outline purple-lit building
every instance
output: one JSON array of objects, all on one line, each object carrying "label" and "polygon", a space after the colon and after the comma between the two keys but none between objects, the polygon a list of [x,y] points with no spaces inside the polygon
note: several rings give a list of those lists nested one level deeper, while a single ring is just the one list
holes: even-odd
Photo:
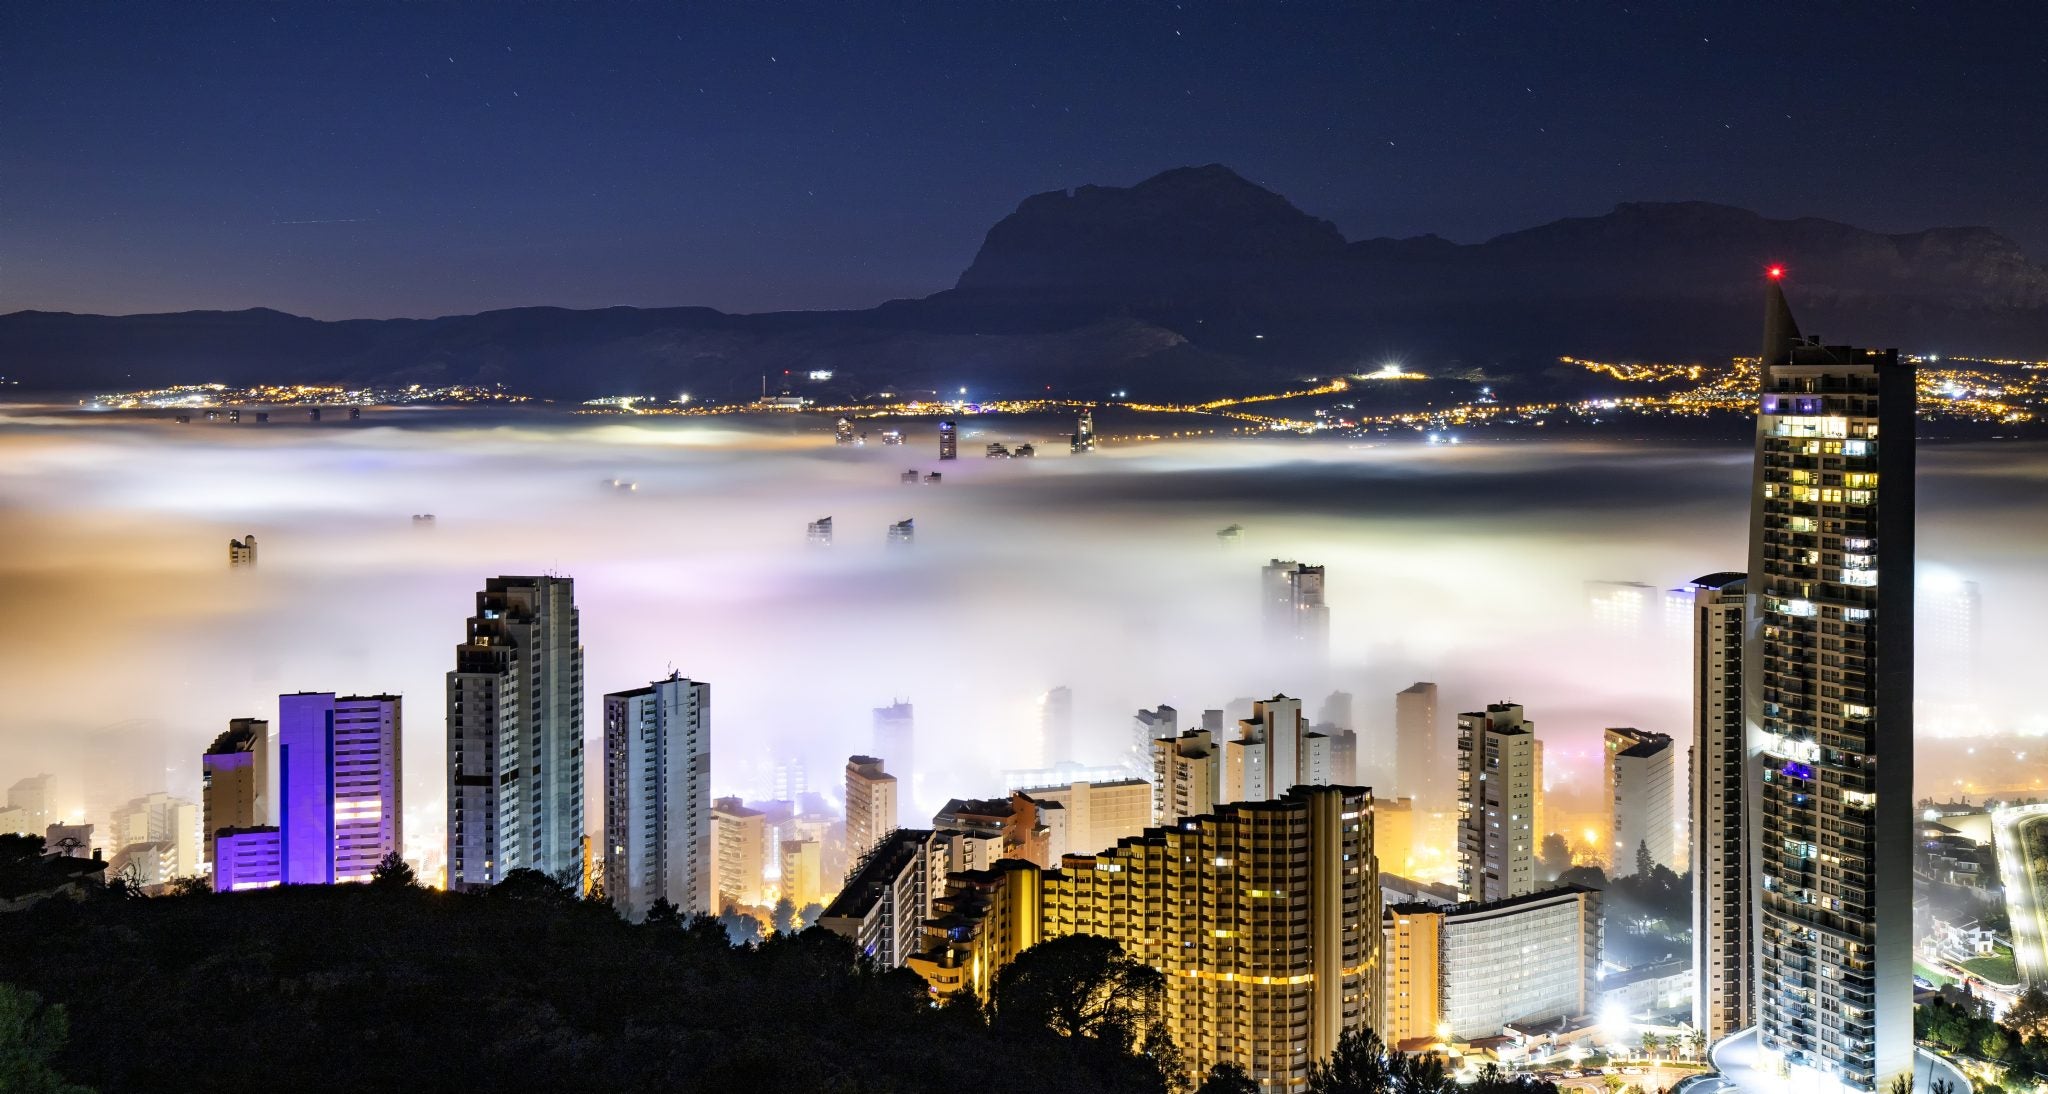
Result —
[{"label": "purple-lit building", "polygon": [[280,830],[275,825],[245,828],[223,828],[215,835],[214,889],[220,892],[272,887],[282,883]]},{"label": "purple-lit building", "polygon": [[216,841],[215,889],[222,891],[281,883],[319,884],[368,881],[379,859],[401,848],[401,698],[391,695],[337,697],[331,693],[295,693],[280,696],[277,741],[277,825],[224,830]]}]

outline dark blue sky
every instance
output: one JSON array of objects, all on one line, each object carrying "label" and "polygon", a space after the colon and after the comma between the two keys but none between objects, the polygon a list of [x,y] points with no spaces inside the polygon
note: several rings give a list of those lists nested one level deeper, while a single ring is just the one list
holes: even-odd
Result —
[{"label": "dark blue sky", "polygon": [[704,304],[735,310],[859,306],[948,287],[991,225],[1028,193],[1091,182],[1127,184],[1174,165],[1223,161],[1358,237],[1432,232],[1467,241],[1628,200],[1705,199],[1898,231],[1938,224],[1990,224],[2048,259],[2048,29],[2034,4],[1516,3],[1512,5],[1183,3],[956,0],[929,4],[130,4],[21,1],[0,6],[0,307],[125,312],[262,305],[323,317],[433,315],[515,305]]}]

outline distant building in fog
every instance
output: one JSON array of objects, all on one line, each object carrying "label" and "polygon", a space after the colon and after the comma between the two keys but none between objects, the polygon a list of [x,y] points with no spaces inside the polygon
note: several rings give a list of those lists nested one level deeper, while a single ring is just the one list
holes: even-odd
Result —
[{"label": "distant building in fog", "polygon": [[1027,791],[1029,798],[1041,805],[1058,805],[1064,812],[1064,846],[1054,845],[1048,851],[1048,864],[1057,864],[1064,854],[1091,854],[1114,845],[1119,839],[1138,836],[1150,825],[1154,793],[1150,783],[1138,778],[1100,783],[1078,782],[1062,787],[1037,788]]},{"label": "distant building in fog", "polygon": [[912,518],[906,518],[889,526],[887,542],[890,548],[907,548],[913,545],[914,537],[914,523]]},{"label": "distant building in fog", "polygon": [[1262,568],[1261,581],[1265,635],[1268,643],[1301,650],[1318,658],[1327,652],[1329,619],[1325,598],[1325,567],[1304,565],[1293,561],[1273,559]]},{"label": "distant building in fog", "polygon": [[1051,689],[1042,696],[1040,702],[1040,763],[1048,768],[1061,762],[1074,759],[1073,714],[1072,690],[1067,687],[1059,686]]},{"label": "distant building in fog", "polygon": [[938,425],[939,439],[939,459],[943,461],[957,460],[958,456],[958,424],[951,420],[941,420]]},{"label": "distant building in fog", "polygon": [[825,547],[831,546],[833,542],[833,517],[827,516],[810,522],[807,526],[807,543],[812,546]]},{"label": "distant building in fog", "polygon": [[1396,791],[1415,797],[1423,809],[1441,809],[1451,798],[1451,785],[1456,771],[1454,758],[1439,746],[1437,685],[1430,682],[1416,682],[1395,695],[1395,749]]},{"label": "distant building in fog", "polygon": [[1070,436],[1070,453],[1080,454],[1092,451],[1095,445],[1095,434],[1092,413],[1092,408],[1084,408],[1078,417],[1076,432]]},{"label": "distant building in fog", "polygon": [[200,845],[200,811],[197,804],[159,791],[130,801],[113,812],[111,828],[102,842],[113,849],[111,868],[116,874],[132,870],[135,885],[154,888],[181,876],[198,875],[202,869]]},{"label": "distant building in fog", "polygon": [[710,875],[714,884],[714,907],[721,908],[729,904],[744,907],[758,906],[765,903],[762,892],[767,849],[765,814],[746,806],[741,798],[734,796],[715,799],[711,812],[711,860]]},{"label": "distant building in fog", "polygon": [[915,729],[914,705],[905,700],[894,700],[890,706],[874,708],[872,712],[872,733],[873,755],[881,757],[907,780],[912,777],[916,768]]},{"label": "distant building in fog", "polygon": [[257,563],[257,540],[252,534],[239,539],[231,539],[228,550],[230,568],[254,568]]},{"label": "distant building in fog", "polygon": [[1675,751],[1670,736],[1629,728],[1609,728],[1604,731],[1606,796],[1611,810],[1609,877],[1624,877],[1637,873],[1637,853],[1645,846],[1654,865],[1678,867],[1675,824]]},{"label": "distant building in fog", "polygon": [[1131,739],[1125,761],[1133,777],[1150,780],[1155,769],[1153,744],[1156,740],[1174,736],[1178,730],[1178,714],[1175,708],[1162,704],[1155,710],[1140,709],[1134,716]]}]

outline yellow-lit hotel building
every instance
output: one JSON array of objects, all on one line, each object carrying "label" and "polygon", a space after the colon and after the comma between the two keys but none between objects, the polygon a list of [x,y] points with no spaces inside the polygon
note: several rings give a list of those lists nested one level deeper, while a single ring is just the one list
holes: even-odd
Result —
[{"label": "yellow-lit hotel building", "polygon": [[988,870],[955,873],[927,928],[924,950],[907,962],[942,994],[967,990],[986,998],[1000,968],[1020,952],[1047,938],[1086,933],[1117,940],[1128,953],[1167,974],[1165,1022],[1195,1076],[1222,1062],[1237,1062],[1268,1091],[1305,1085],[1310,1064],[1329,1055],[1346,1029],[1382,1028],[1381,899],[1373,848],[1371,792],[1357,787],[1297,786],[1278,800],[1226,804],[1168,827],[1152,828],[1095,855],[1068,855],[1056,871],[1009,859]]}]

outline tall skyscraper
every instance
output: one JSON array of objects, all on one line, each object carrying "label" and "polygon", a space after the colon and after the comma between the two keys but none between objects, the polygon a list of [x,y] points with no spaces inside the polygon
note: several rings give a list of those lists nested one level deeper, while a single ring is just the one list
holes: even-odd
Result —
[{"label": "tall skyscraper", "polygon": [[710,718],[709,684],[673,674],[646,687],[604,695],[605,878],[607,894],[625,918],[638,922],[658,900],[666,900],[684,915],[716,911],[712,870]]},{"label": "tall skyscraper", "polygon": [[1674,749],[1670,736],[1631,728],[1610,727],[1604,731],[1606,797],[1611,809],[1609,877],[1621,877],[1636,874],[1638,854],[1646,847],[1653,864],[1673,868],[1677,866],[1674,789]]},{"label": "tall skyscraper", "polygon": [[1070,436],[1070,453],[1080,454],[1092,451],[1095,444],[1094,426],[1091,408],[1084,408],[1078,417],[1076,432]]},{"label": "tall skyscraper", "polygon": [[1746,583],[1742,573],[1724,572],[1702,576],[1693,582],[1695,604],[1690,812],[1691,816],[1694,925],[1692,947],[1696,981],[1693,1023],[1712,1043],[1754,1025],[1754,915],[1751,879],[1746,864],[1742,791],[1746,757],[1742,715],[1742,633]]},{"label": "tall skyscraper", "polygon": [[294,693],[279,697],[278,755],[282,880],[290,884],[368,881],[381,858],[402,848],[401,793],[402,700],[394,695],[336,697],[333,693]]},{"label": "tall skyscraper", "polygon": [[1915,622],[1916,708],[1916,732],[1923,737],[1949,738],[1981,735],[1987,727],[1979,681],[1982,659],[1982,603],[1978,584],[1942,569],[1931,568],[1917,575]]},{"label": "tall skyscraper", "polygon": [[239,718],[230,720],[229,728],[216,738],[202,757],[202,809],[201,852],[210,864],[214,859],[212,847],[216,833],[223,828],[245,828],[275,824],[273,809],[275,789],[272,784],[274,744],[268,719]]},{"label": "tall skyscraper", "polygon": [[939,460],[954,460],[958,459],[958,430],[957,423],[951,420],[941,420],[938,425],[939,437]]},{"label": "tall skyscraper", "polygon": [[1040,763],[1047,768],[1075,759],[1075,744],[1073,734],[1073,701],[1071,688],[1059,686],[1051,689],[1041,697],[1040,714]]},{"label": "tall skyscraper", "polygon": [[1460,890],[1464,900],[1490,902],[1521,896],[1535,891],[1535,814],[1539,790],[1535,724],[1527,720],[1520,704],[1496,703],[1482,711],[1462,714],[1458,717],[1460,798]]},{"label": "tall skyscraper", "polygon": [[1327,652],[1329,619],[1325,599],[1325,568],[1272,558],[1261,570],[1264,630],[1268,643],[1317,655]]},{"label": "tall skyscraper", "polygon": [[1431,682],[1417,682],[1395,694],[1395,733],[1396,783],[1389,790],[1413,796],[1421,808],[1432,810],[1444,808],[1452,763],[1439,746],[1437,685]]},{"label": "tall skyscraper", "polygon": [[230,568],[253,569],[257,563],[257,540],[252,534],[239,539],[231,539],[228,550]]},{"label": "tall skyscraper", "polygon": [[1746,792],[1757,915],[1757,1019],[1762,1050],[1798,1071],[1819,1072],[1855,1090],[1880,1091],[1912,1070],[1912,969],[1914,505],[1916,391],[1912,369],[1895,352],[1827,346],[1801,336],[1773,269],[1769,283],[1752,502],[1743,672],[1745,729],[1752,758]]},{"label": "tall skyscraper", "polygon": [[1224,744],[1216,802],[1259,801],[1276,797],[1288,787],[1300,785],[1329,785],[1331,767],[1331,740],[1321,733],[1309,732],[1298,699],[1280,695],[1254,703],[1251,717],[1238,722],[1238,737]]},{"label": "tall skyscraper", "polygon": [[450,888],[488,887],[516,868],[534,868],[555,877],[571,876],[580,883],[584,805],[583,706],[583,655],[572,579],[542,576],[489,578],[456,654],[456,668],[447,676],[448,790],[448,872]]},{"label": "tall skyscraper", "polygon": [[845,776],[845,828],[848,862],[857,863],[890,832],[899,826],[898,782],[896,777],[886,772],[883,758],[856,755],[849,758]]}]

